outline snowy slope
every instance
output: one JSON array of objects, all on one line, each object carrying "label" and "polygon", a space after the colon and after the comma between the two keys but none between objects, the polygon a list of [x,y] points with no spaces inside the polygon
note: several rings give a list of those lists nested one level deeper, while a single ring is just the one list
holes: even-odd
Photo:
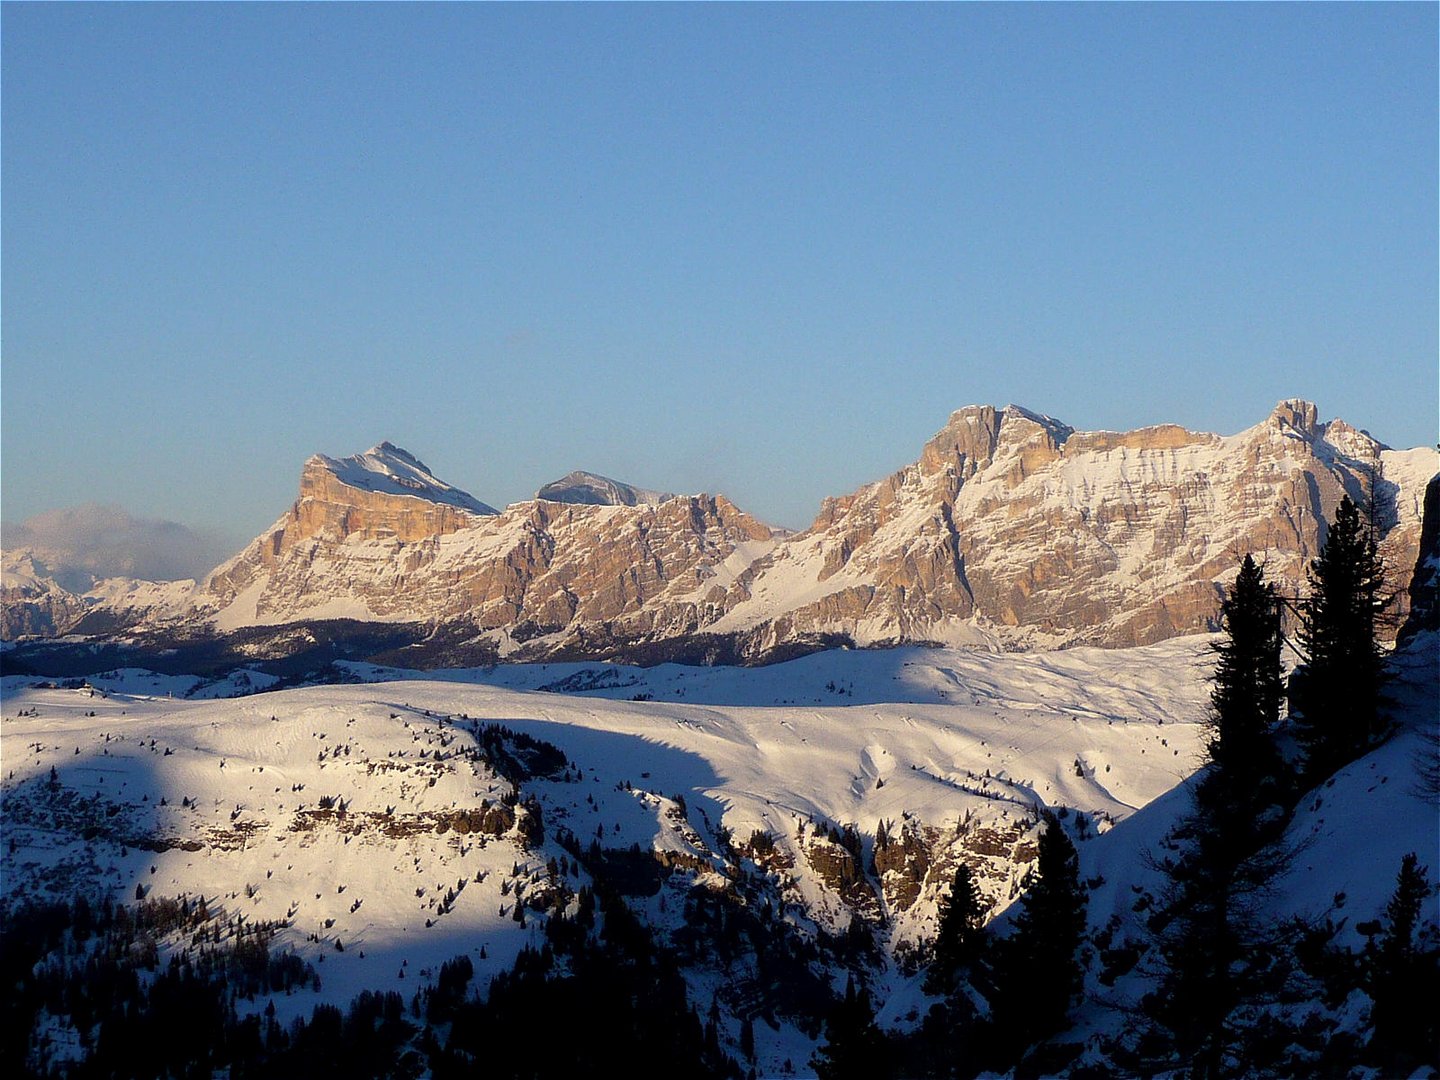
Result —
[{"label": "snowy slope", "polygon": [[[694,890],[776,904],[792,933],[818,941],[860,920],[882,949],[868,976],[888,1025],[911,1027],[930,1005],[906,963],[934,932],[937,906],[959,860],[970,865],[1000,922],[1034,851],[1038,807],[1062,812],[1078,843],[1093,933],[1109,928],[1114,943],[1145,940],[1143,897],[1161,885],[1149,859],[1189,804],[1185,782],[1199,761],[1212,658],[1205,637],[1137,649],[1003,655],[961,650],[832,651],[761,669],[542,664],[424,673],[351,665],[359,684],[285,690],[230,700],[180,701],[196,684],[137,671],[112,672],[91,691],[35,688],[12,676],[3,685],[4,904],[27,895],[105,888],[117,897],[203,893],[226,910],[291,922],[283,938],[323,970],[323,999],[344,1002],[361,988],[412,991],[455,953],[470,954],[482,985],[539,935],[540,919],[514,922],[514,890],[543,897],[561,830],[613,852],[657,852],[671,876],[631,903],[664,936],[680,931]],[[1344,943],[1385,904],[1401,854],[1437,850],[1435,805],[1414,786],[1415,760],[1439,697],[1432,635],[1408,646],[1394,694],[1403,733],[1302,800],[1288,839],[1302,853],[1267,901],[1273,914],[1344,917]],[[523,781],[544,825],[544,840],[528,845],[518,824],[484,835],[452,826],[511,789],[475,752],[475,723],[491,721],[558,746],[569,760],[563,776]],[[1075,1037],[1113,1034],[1126,1006],[1150,988],[1143,966],[1108,987],[1092,962]],[[757,1024],[762,1075],[808,1059],[814,1041],[783,1015],[774,1029]],[[735,960],[693,963],[685,972],[701,1005],[718,993],[727,1011],[754,972]],[[862,852],[858,883],[836,877],[844,855],[824,832],[853,824]],[[906,839],[906,861],[877,867],[879,825]],[[276,1003],[283,1017],[306,1012],[317,998],[309,991]],[[777,855],[763,857],[748,841],[759,830],[771,835]],[[590,879],[571,867],[555,883],[573,890]],[[723,1037],[734,1047],[740,1014],[726,1012]],[[844,968],[828,970],[839,990]]]},{"label": "snowy slope", "polygon": [[[1194,639],[1131,652],[1088,650],[1033,657],[905,649],[891,654],[839,652],[765,669],[611,669],[602,665],[540,665],[417,679],[296,689],[218,701],[183,701],[161,695],[186,689],[137,672],[115,672],[100,691],[23,688],[14,677],[4,687],[4,786],[6,903],[27,895],[107,888],[117,897],[203,893],[230,911],[290,920],[289,943],[323,967],[326,998],[343,1001],[363,987],[410,992],[442,959],[467,951],[485,982],[539,932],[513,922],[513,887],[542,891],[560,828],[614,850],[658,851],[680,868],[658,894],[634,903],[665,934],[679,928],[686,896],[696,884],[723,891],[762,867],[744,845],[758,829],[771,833],[779,853],[765,887],[799,935],[840,932],[856,917],[873,927],[885,955],[899,956],[933,933],[936,904],[959,858],[972,863],[996,906],[1009,900],[1033,850],[1035,808],[1064,806],[1100,835],[1170,788],[1195,765],[1205,691],[1206,642]],[[474,756],[470,720],[491,720],[554,744],[584,773],[581,781],[530,780],[523,786],[544,812],[545,840],[527,850],[517,826],[492,837],[438,830],[439,821],[501,797],[509,785]],[[882,819],[895,836],[908,829],[923,870],[910,882],[862,868],[860,889],[840,888],[831,874],[837,850],[822,834],[828,826],[855,825],[868,861]],[[612,671],[665,701],[609,700],[631,687],[613,687],[594,696],[507,688],[476,681],[496,676],[515,685],[606,681]],[[811,1042],[784,1023],[760,1038],[771,1065],[807,1060]],[[701,967],[689,973],[702,1001],[737,975]],[[875,973],[878,988],[905,981],[887,964]],[[315,1000],[302,994],[277,1006],[293,1016]],[[345,815],[319,809],[321,796],[344,801]]]}]

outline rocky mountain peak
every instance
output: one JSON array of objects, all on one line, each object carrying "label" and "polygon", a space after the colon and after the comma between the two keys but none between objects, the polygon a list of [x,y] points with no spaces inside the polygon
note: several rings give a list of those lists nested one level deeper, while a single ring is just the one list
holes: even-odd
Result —
[{"label": "rocky mountain peak", "polygon": [[1361,460],[1374,459],[1379,452],[1390,448],[1377,440],[1366,431],[1354,427],[1342,419],[1337,418],[1322,426],[1324,441],[1343,454]]},{"label": "rocky mountain peak", "polygon": [[923,448],[920,460],[921,470],[928,475],[948,466],[953,467],[962,482],[991,461],[994,455],[1000,427],[999,414],[992,405],[969,405],[952,413],[946,425]]},{"label": "rocky mountain peak", "polygon": [[1307,440],[1312,440],[1319,434],[1318,409],[1314,403],[1301,399],[1287,399],[1279,402],[1272,411],[1267,421],[1268,427],[1283,432],[1292,432]]},{"label": "rocky mountain peak", "polygon": [[1059,459],[1064,445],[1075,430],[1054,418],[1011,404],[1002,411],[995,458],[1008,461],[1000,477],[1008,486],[1013,486],[1047,465]]},{"label": "rocky mountain peak", "polygon": [[1359,463],[1374,463],[1382,451],[1391,449],[1366,432],[1339,418],[1321,424],[1316,404],[1302,399],[1287,399],[1278,403],[1262,427],[1272,438],[1277,436],[1301,441],[1309,447],[1301,453],[1314,453],[1324,457],[1338,456]]},{"label": "rocky mountain peak", "polygon": [[440,480],[417,457],[387,441],[383,441],[364,453],[338,459],[317,453],[305,463],[301,480],[301,497],[311,493],[325,498],[332,481],[357,491],[381,495],[422,499],[438,505],[452,507],[477,515],[494,515],[497,511],[464,491]]},{"label": "rocky mountain peak", "polygon": [[622,506],[657,505],[674,498],[673,494],[644,489],[597,474],[584,471],[573,471],[564,477],[541,487],[535,496],[537,500],[582,505],[617,505]]},{"label": "rocky mountain peak", "polygon": [[309,562],[335,545],[372,542],[390,545],[437,539],[467,529],[480,520],[496,517],[497,510],[437,478],[417,457],[385,440],[365,452],[340,459],[316,453],[303,464],[297,501],[269,531],[211,574],[204,584],[205,593],[225,604],[284,564],[309,566]]},{"label": "rocky mountain peak", "polygon": [[1073,428],[1054,418],[1012,403],[1006,406],[1002,412],[1001,437],[1005,438],[1008,428],[1012,438],[1018,437],[1021,441],[1028,441],[1040,433],[1055,448],[1060,447],[1073,432]]},{"label": "rocky mountain peak", "polygon": [[946,425],[923,448],[919,463],[922,474],[929,475],[947,467],[952,469],[962,483],[998,458],[1014,453],[1030,461],[1055,457],[1073,432],[1072,428],[1051,417],[1011,403],[1000,410],[990,405],[969,405],[952,413]]}]

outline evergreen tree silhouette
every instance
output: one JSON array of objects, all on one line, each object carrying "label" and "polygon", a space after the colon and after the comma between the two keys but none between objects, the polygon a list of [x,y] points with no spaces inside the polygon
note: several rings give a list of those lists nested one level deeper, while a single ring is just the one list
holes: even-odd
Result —
[{"label": "evergreen tree silhouette", "polygon": [[1408,1073],[1421,1064],[1440,1065],[1440,1028],[1434,1004],[1440,999],[1440,949],[1433,940],[1423,943],[1417,934],[1421,905],[1432,891],[1426,868],[1419,866],[1416,853],[1404,855],[1397,877],[1396,888],[1386,908],[1384,931],[1367,960],[1369,991],[1374,1003],[1372,1013],[1373,1033],[1369,1051],[1383,1068]]},{"label": "evergreen tree silhouette", "polygon": [[925,989],[932,993],[950,993],[960,969],[974,964],[982,958],[987,940],[983,924],[985,911],[977,885],[968,865],[961,863],[955,870],[950,893],[942,905],[934,949],[934,960],[925,980]]},{"label": "evergreen tree silhouette", "polygon": [[1373,524],[1364,520],[1358,507],[1346,495],[1341,501],[1321,551],[1308,570],[1310,593],[1301,606],[1299,641],[1307,659],[1293,692],[1298,736],[1306,752],[1305,773],[1311,781],[1322,779],[1366,751],[1382,735],[1381,693],[1387,678],[1386,657],[1376,632],[1390,598],[1385,595],[1385,569]]},{"label": "evergreen tree silhouette", "polygon": [[825,1043],[814,1055],[811,1064],[820,1080],[880,1080],[889,1074],[885,1037],[876,1024],[874,1007],[868,990],[863,988],[857,993],[852,976],[848,979],[844,997],[832,1010],[825,1027]]},{"label": "evergreen tree silhouette", "polygon": [[1253,902],[1284,863],[1284,852],[1272,845],[1284,829],[1289,788],[1275,738],[1281,707],[1281,617],[1277,597],[1259,565],[1247,554],[1220,610],[1224,637],[1217,645],[1204,765],[1192,788],[1193,810],[1169,836],[1179,855],[1164,865],[1169,883],[1152,923],[1162,964],[1159,988],[1144,1002],[1155,1040],[1171,1063],[1185,1062],[1198,1077],[1221,1076],[1233,1033],[1227,1025],[1232,1011],[1251,992],[1253,969],[1244,962],[1264,935]]},{"label": "evergreen tree silhouette", "polygon": [[1034,868],[1025,876],[1026,888],[1011,936],[997,943],[995,968],[994,1035],[997,1048],[1005,1059],[1015,1061],[1027,1047],[1062,1030],[1069,1010],[1083,983],[1083,967],[1079,952],[1086,926],[1086,900],[1078,878],[1078,856],[1060,820],[1048,815]]}]

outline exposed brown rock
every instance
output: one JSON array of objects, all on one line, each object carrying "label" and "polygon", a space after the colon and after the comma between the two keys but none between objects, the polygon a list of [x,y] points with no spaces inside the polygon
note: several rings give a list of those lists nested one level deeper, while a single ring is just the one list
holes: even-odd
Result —
[{"label": "exposed brown rock", "polygon": [[940,842],[938,830],[923,829],[917,821],[908,820],[903,822],[898,835],[890,835],[888,830],[877,833],[874,856],[874,871],[880,882],[885,901],[892,912],[904,912],[910,909],[919,898],[929,873],[934,853]]},{"label": "exposed brown rock", "polygon": [[796,577],[795,562],[813,564],[816,584],[834,583],[827,594],[763,616],[773,621],[780,634],[847,632],[861,640],[951,639],[962,621],[976,615],[1004,641],[1035,645],[1082,643],[1131,646],[1213,629],[1220,598],[1244,553],[1255,554],[1285,593],[1297,594],[1342,494],[1364,501],[1373,486],[1384,539],[1381,548],[1402,587],[1415,560],[1419,530],[1416,460],[1388,452],[1368,435],[1340,421],[1321,424],[1313,403],[1286,400],[1262,424],[1228,440],[1166,424],[1130,432],[1076,433],[1057,421],[1021,410],[972,407],[958,411],[924,449],[919,462],[844,498],[827,500],[812,527],[760,561],[732,589],[726,603],[734,612],[722,626],[745,625],[745,602],[764,593],[767,578]]},{"label": "exposed brown rock", "polygon": [[875,894],[861,863],[858,835],[848,831],[839,841],[822,831],[818,831],[805,839],[801,850],[807,863],[821,881],[838,895],[851,910],[865,917],[874,917],[879,910]]}]

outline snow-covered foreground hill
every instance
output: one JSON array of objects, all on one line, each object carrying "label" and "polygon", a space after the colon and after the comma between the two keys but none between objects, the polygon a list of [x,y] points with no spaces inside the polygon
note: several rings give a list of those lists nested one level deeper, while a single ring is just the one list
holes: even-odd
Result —
[{"label": "snow-covered foreground hill", "polygon": [[[1149,886],[1143,859],[1188,805],[1180,786],[1200,761],[1211,658],[1206,637],[1136,649],[1009,655],[953,650],[834,651],[763,669],[533,665],[423,674],[354,666],[358,684],[291,689],[225,700],[173,699],[195,686],[131,671],[92,680],[92,688],[40,688],[7,678],[3,706],[3,902],[107,892],[117,900],[203,894],[213,911],[286,924],[278,940],[316,966],[322,986],[275,996],[282,1022],[324,1000],[344,1004],[361,990],[399,990],[407,999],[452,956],[469,955],[482,988],[530,945],[544,942],[544,919],[603,871],[664,940],[714,933],[685,956],[695,1003],[718,1003],[722,1042],[736,1054],[742,1020],[754,1017],[758,1075],[804,1072],[818,1033],[797,976],[779,1005],[754,956],[723,947],[725,922],[762,911],[810,949],[797,961],[817,983],[843,989],[848,966],[873,986],[887,1024],[908,1027],[929,1007],[915,972],[958,861],[971,865],[995,914],[1011,901],[1035,852],[1038,810],[1056,810],[1078,840],[1094,931],[1118,917],[1117,942],[1140,932],[1133,898]],[[1434,835],[1434,807],[1411,793],[1413,734],[1356,763],[1303,804],[1292,829],[1314,838],[1290,879],[1277,883],[1278,907],[1306,912],[1344,890],[1357,920],[1376,917],[1401,854]],[[1412,717],[1434,701],[1433,647],[1404,683]],[[1101,985],[1092,966],[1091,995],[1116,1000],[1144,988]],[[1098,1008],[1081,1016],[1094,1033],[1112,1028],[1115,1015]]]}]

